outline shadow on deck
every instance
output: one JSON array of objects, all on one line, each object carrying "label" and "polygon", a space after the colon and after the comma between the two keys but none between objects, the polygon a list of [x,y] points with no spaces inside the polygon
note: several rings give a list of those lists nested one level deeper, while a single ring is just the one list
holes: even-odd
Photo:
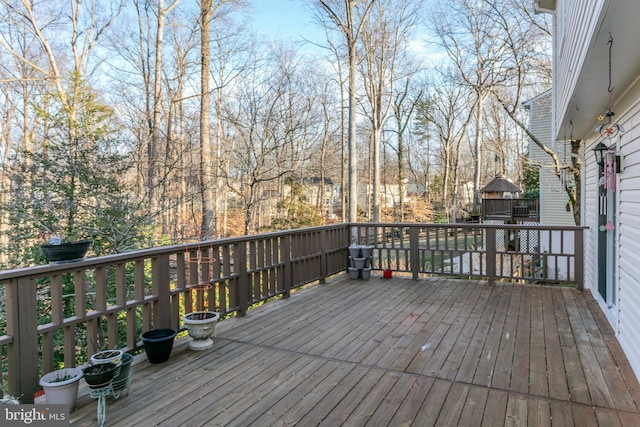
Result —
[{"label": "shadow on deck", "polygon": [[[188,337],[177,340],[170,361],[151,366],[142,354],[134,362],[130,394],[117,400],[107,400],[107,422],[108,426],[294,425],[431,425],[628,426],[640,425],[640,386],[600,309],[589,293],[568,288],[506,284],[488,285],[484,282],[443,279],[413,279],[398,277],[387,281],[375,275],[368,281],[350,280],[342,274],[321,285],[315,285],[293,293],[290,299],[275,301],[250,311],[247,316],[218,322],[214,349],[199,353],[187,349]],[[84,393],[70,419],[73,426],[96,425],[96,401]]]}]

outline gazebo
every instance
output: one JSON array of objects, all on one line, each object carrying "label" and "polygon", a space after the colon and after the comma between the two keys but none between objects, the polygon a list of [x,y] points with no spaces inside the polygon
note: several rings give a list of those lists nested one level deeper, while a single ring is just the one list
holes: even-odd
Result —
[{"label": "gazebo", "polygon": [[498,175],[484,187],[480,190],[483,195],[483,198],[491,199],[510,198],[514,198],[517,194],[523,192],[521,188],[500,174]]}]

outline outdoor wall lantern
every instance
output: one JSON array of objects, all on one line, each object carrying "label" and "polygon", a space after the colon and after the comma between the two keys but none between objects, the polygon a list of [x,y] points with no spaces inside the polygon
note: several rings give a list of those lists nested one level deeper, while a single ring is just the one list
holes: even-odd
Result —
[{"label": "outdoor wall lantern", "polygon": [[605,152],[609,151],[609,147],[604,144],[603,142],[599,142],[593,149],[595,155],[596,161],[596,162],[600,167],[604,166],[605,156]]}]

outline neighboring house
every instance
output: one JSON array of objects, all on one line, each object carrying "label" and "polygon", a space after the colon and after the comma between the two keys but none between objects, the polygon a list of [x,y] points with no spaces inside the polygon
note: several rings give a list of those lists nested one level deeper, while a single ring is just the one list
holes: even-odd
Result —
[{"label": "neighboring house", "polygon": [[[391,208],[400,204],[400,184],[391,184],[385,183],[380,185],[380,208]],[[371,198],[373,194],[373,185],[364,182],[360,182],[358,186],[358,205],[363,211],[367,212],[369,204],[372,202]],[[403,197],[404,203],[410,203],[412,200],[408,193],[408,186],[406,183],[403,187]]]},{"label": "neighboring house", "polygon": [[[588,228],[585,232],[585,286],[594,296],[609,320],[636,374],[640,376],[640,265],[637,261],[640,250],[640,50],[637,45],[640,40],[640,0],[533,0],[537,10],[553,14],[554,20],[553,120],[551,124],[553,139],[562,140],[570,133],[574,139],[583,141],[582,198],[581,202],[582,222]],[[598,164],[593,150],[597,145],[606,148],[604,161]],[[619,173],[615,167],[616,156],[620,156],[621,166]],[[621,125],[624,130],[616,129],[614,125]]]},{"label": "neighboring house", "polygon": [[[568,196],[563,188],[562,180],[570,180],[569,174],[563,174],[559,177],[555,172],[555,168],[551,157],[532,141],[529,143],[529,154],[530,164],[539,170],[539,224],[552,226],[563,225],[571,226],[575,224],[571,207],[568,203]],[[529,112],[529,129],[539,141],[556,152],[562,165],[571,164],[571,148],[569,143],[563,140],[556,141],[552,136],[552,92],[548,91],[524,103]]]},{"label": "neighboring house", "polygon": [[[550,156],[534,142],[530,140],[529,149],[529,159],[532,166],[538,167],[539,173],[539,224],[545,226],[575,226],[572,207],[568,202],[568,196],[564,188],[565,180],[567,185],[573,185],[573,179],[566,169],[562,170],[560,177],[556,174],[554,162]],[[571,149],[570,142],[566,140],[569,135],[563,135],[561,140],[556,140],[552,135],[552,91],[547,91],[528,101],[524,105],[529,111],[529,129],[539,141],[555,151],[562,166],[571,165]],[[564,240],[561,232],[552,233],[551,239],[547,239],[547,233],[543,232],[540,251],[548,253],[553,252],[553,248],[563,245],[565,251],[574,251],[573,241]],[[565,280],[572,265],[568,266],[564,262],[556,263],[556,257],[549,257],[547,271],[551,271],[558,275],[561,279]]]},{"label": "neighboring house", "polygon": [[312,177],[310,178],[304,178],[302,181],[304,195],[308,203],[321,209],[321,214],[326,218],[330,218],[334,217],[334,213],[333,209],[335,200],[334,200],[336,193],[337,195],[336,187],[330,178],[324,178],[324,185],[321,177]]}]

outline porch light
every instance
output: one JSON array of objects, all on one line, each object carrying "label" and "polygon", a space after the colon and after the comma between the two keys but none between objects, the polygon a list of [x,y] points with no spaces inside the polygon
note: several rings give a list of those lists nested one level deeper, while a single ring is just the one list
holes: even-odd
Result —
[{"label": "porch light", "polygon": [[603,142],[599,142],[593,149],[596,159],[596,163],[600,166],[604,166],[604,153],[609,150],[609,147],[604,144]]}]

